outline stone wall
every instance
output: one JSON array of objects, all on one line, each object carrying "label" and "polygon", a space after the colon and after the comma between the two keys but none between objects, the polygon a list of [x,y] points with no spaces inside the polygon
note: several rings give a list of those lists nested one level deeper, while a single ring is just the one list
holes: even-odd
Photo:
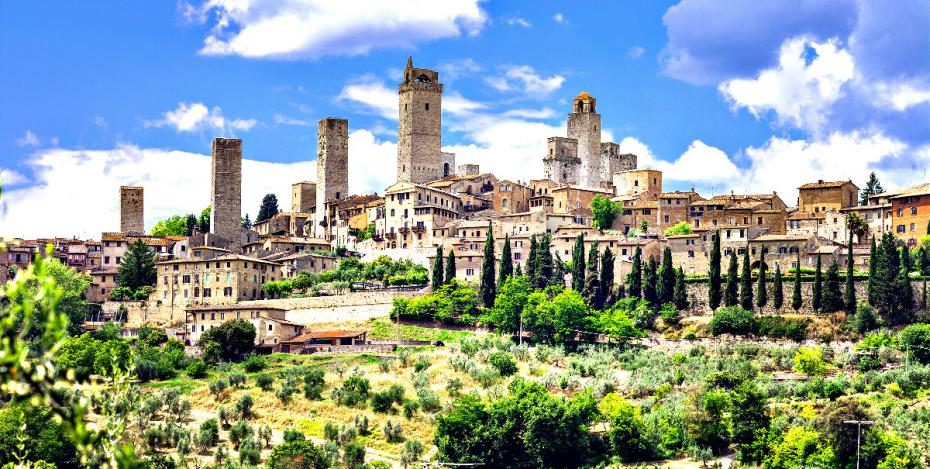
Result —
[{"label": "stone wall", "polygon": [[211,213],[211,225],[210,232],[233,243],[238,243],[240,239],[241,217],[242,139],[215,138],[212,146]]},{"label": "stone wall", "polygon": [[[689,283],[687,287],[689,303],[691,307],[687,312],[694,315],[710,315],[712,312],[708,305],[708,288],[707,283]],[[803,307],[797,312],[807,314],[815,313],[811,308],[813,282],[802,282],[801,288]],[[787,279],[783,285],[783,304],[781,313],[794,313],[791,303],[793,294],[793,280]],[[856,281],[855,286],[857,300],[866,300],[868,295],[868,281]],[[771,278],[768,283],[768,302],[766,307],[762,310],[762,314],[777,314],[772,305],[772,283]],[[918,304],[923,292],[923,280],[918,280],[912,281],[915,304]],[[840,284],[841,294],[845,292],[845,283]],[[754,300],[757,283],[753,283]],[[720,287],[725,290],[725,280]]]},{"label": "stone wall", "polygon": [[144,233],[144,206],[143,187],[120,186],[120,231],[123,233],[131,232]]}]

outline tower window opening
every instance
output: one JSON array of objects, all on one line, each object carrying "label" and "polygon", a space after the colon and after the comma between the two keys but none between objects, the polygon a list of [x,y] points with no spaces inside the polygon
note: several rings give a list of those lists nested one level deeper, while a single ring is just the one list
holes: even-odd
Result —
[{"label": "tower window opening", "polygon": [[427,111],[429,111],[430,106],[428,102],[424,104],[424,109]]}]

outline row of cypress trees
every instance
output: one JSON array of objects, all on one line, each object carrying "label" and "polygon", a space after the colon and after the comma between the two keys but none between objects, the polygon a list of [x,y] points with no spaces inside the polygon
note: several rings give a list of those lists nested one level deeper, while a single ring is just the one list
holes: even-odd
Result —
[{"label": "row of cypress trees", "polygon": [[687,293],[684,278],[684,273],[681,267],[674,268],[672,264],[672,257],[670,248],[666,247],[663,251],[661,263],[658,263],[652,255],[647,262],[642,263],[642,250],[637,246],[633,256],[631,270],[626,279],[627,291],[628,296],[642,298],[657,308],[666,303],[673,303],[679,310],[687,308]]}]

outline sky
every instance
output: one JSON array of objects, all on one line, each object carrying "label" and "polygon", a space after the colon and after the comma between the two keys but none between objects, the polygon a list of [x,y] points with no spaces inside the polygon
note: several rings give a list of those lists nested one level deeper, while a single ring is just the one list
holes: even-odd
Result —
[{"label": "sky", "polygon": [[664,170],[665,190],[696,188],[705,198],[716,193],[778,193],[790,206],[796,202],[798,185],[809,181],[853,179],[860,187],[874,170],[887,190],[926,181],[930,157],[930,3],[925,0],[744,0],[620,1],[487,0],[399,1],[239,0],[127,2],[0,2],[0,236],[60,236],[88,238],[119,228],[118,190],[122,184],[145,187],[145,226],[177,213],[197,213],[210,203],[209,153],[213,137],[243,138],[243,212],[255,216],[265,193],[274,193],[287,211],[291,183],[315,178],[316,121],[328,116],[350,119],[350,192],[381,192],[396,179],[397,84],[409,55],[416,66],[438,70],[444,84],[442,149],[457,153],[457,163],[474,163],[502,178],[524,180],[541,177],[547,136],[563,135],[572,97],[585,90],[597,98],[605,140],[639,156],[639,166]]}]

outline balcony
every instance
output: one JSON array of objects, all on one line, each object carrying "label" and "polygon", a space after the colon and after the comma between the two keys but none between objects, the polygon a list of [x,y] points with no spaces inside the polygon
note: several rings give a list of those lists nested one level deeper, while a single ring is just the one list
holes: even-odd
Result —
[{"label": "balcony", "polygon": [[410,232],[410,228],[406,226],[402,227],[400,227],[398,231],[403,234],[406,234]]},{"label": "balcony", "polygon": [[424,225],[414,225],[412,228],[413,232],[418,233],[422,233],[426,231],[426,229]]},{"label": "balcony", "polygon": [[386,239],[396,239],[397,235],[397,234],[393,232],[389,232],[384,235]]}]

